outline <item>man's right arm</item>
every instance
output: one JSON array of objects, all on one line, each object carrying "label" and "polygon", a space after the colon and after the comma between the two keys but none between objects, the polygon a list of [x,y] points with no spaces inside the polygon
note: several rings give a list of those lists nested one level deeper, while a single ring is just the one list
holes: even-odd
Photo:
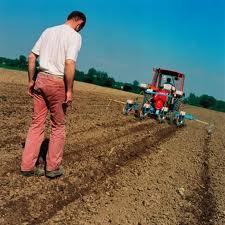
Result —
[{"label": "man's right arm", "polygon": [[28,82],[34,81],[33,80],[33,78],[35,73],[36,67],[35,68],[36,64],[36,60],[38,56],[36,55],[32,52],[31,52],[28,57]]},{"label": "man's right arm", "polygon": [[71,106],[72,101],[73,89],[73,84],[75,76],[75,61],[71,59],[67,59],[65,62],[65,78],[64,76],[65,80],[66,92],[66,97],[65,101],[69,107],[70,104]]},{"label": "man's right arm", "polygon": [[35,44],[31,52],[28,57],[28,93],[31,97],[33,95],[32,93],[34,84],[34,80],[33,79],[35,74],[36,68],[36,61],[39,56],[40,52],[40,51],[42,40],[44,36],[47,31],[47,28],[41,35]]},{"label": "man's right arm", "polygon": [[36,67],[36,60],[38,56],[33,53],[34,52],[31,52],[28,57],[28,93],[31,97],[33,94],[32,94],[34,83],[34,82],[33,78],[35,73]]}]

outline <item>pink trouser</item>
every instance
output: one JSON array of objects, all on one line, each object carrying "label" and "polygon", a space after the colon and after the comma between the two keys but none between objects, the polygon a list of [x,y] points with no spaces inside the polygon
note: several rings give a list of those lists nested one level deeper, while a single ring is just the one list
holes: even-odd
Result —
[{"label": "pink trouser", "polygon": [[33,170],[38,157],[40,151],[40,147],[44,139],[45,122],[47,117],[48,109],[50,111],[51,127],[51,132],[50,137],[49,146],[46,158],[46,168],[48,171],[52,171],[56,169],[60,166],[62,159],[63,151],[65,140],[65,115],[63,105],[65,101],[65,87],[64,80],[59,78],[55,76],[44,73],[39,73],[36,82],[35,81],[33,100],[34,108],[32,117],[32,121],[29,129],[24,149],[22,155],[21,171],[29,171]]}]

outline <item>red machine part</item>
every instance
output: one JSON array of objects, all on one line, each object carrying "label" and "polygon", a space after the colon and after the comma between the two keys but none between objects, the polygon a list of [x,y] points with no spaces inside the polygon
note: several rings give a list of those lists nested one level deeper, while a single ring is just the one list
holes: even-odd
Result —
[{"label": "red machine part", "polygon": [[161,110],[167,101],[168,99],[168,91],[164,90],[159,90],[154,96],[153,98],[154,104],[156,110]]}]

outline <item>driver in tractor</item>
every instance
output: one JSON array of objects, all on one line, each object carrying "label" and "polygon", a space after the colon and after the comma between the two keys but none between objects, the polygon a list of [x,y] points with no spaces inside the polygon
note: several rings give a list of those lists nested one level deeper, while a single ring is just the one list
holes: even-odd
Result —
[{"label": "driver in tractor", "polygon": [[167,78],[166,82],[164,83],[163,88],[164,89],[170,92],[171,93],[175,92],[176,90],[175,86],[172,84],[171,79],[172,78]]}]

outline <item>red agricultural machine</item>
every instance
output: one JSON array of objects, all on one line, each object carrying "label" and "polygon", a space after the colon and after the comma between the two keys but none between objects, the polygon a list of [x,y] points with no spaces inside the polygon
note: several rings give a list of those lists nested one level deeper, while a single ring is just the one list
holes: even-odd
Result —
[{"label": "red agricultural machine", "polygon": [[128,100],[123,110],[123,114],[129,114],[130,112],[134,112],[135,116],[141,119],[148,117],[154,117],[160,122],[167,120],[172,124],[175,124],[176,126],[180,126],[184,125],[185,118],[192,116],[187,114],[180,109],[182,103],[185,95],[184,92],[184,84],[185,74],[174,71],[163,69],[157,68],[153,68],[153,77],[152,81],[150,85],[141,85],[143,97],[143,100],[141,104],[138,103],[137,100]]}]

